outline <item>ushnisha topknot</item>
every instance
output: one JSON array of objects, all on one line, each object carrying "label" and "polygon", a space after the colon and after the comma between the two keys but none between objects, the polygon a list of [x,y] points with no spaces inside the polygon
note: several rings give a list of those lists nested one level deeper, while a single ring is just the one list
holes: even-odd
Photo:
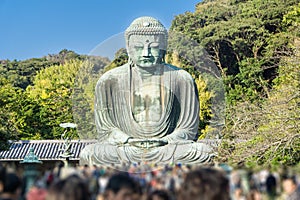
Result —
[{"label": "ushnisha topknot", "polygon": [[129,37],[132,35],[164,35],[165,37],[165,44],[162,49],[165,50],[166,50],[167,46],[168,35],[168,31],[167,30],[160,21],[152,17],[146,16],[142,17],[140,17],[134,20],[126,30],[125,33],[125,37],[127,45],[128,45]]}]

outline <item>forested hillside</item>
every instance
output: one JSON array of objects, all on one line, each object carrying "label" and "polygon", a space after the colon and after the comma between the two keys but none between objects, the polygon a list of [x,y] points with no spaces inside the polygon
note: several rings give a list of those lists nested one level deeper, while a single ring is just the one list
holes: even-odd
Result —
[{"label": "forested hillside", "polygon": [[[91,118],[90,110],[84,112],[81,105],[85,104],[90,107],[90,103],[94,99],[88,94],[93,93],[93,85],[97,80],[101,74],[105,66],[110,63],[108,58],[97,57],[81,55],[69,50],[63,50],[57,54],[49,55],[42,58],[37,58],[21,61],[16,61],[2,60],[0,67],[1,78],[0,82],[1,86],[0,90],[0,124],[1,138],[0,149],[6,148],[8,144],[6,140],[27,139],[59,139],[64,131],[58,124],[69,122],[74,122],[73,110],[73,104],[78,103],[76,109],[85,117]],[[72,129],[72,137],[78,138],[77,133]],[[74,93],[78,95],[73,98]]]},{"label": "forested hillside", "polygon": [[[195,12],[186,12],[174,18],[170,31],[180,33],[196,42],[207,52],[206,57],[200,57],[207,61],[214,63],[220,74],[220,79],[213,79],[198,72],[193,64],[173,51],[167,55],[166,61],[172,64],[181,66],[192,74],[198,87],[200,102],[200,116],[201,122],[199,128],[200,138],[204,138],[211,132],[217,132],[223,139],[215,161],[222,162],[227,162],[234,165],[251,167],[264,166],[294,165],[300,163],[300,90],[300,67],[299,63],[300,55],[300,5],[298,0],[250,0],[206,0],[198,3],[195,7]],[[72,51],[63,50],[58,54],[21,61],[2,60],[0,67],[1,80],[0,105],[0,130],[3,141],[18,139],[59,139],[63,131],[59,124],[65,122],[74,122],[79,123],[78,132],[73,131],[74,138],[84,132],[86,137],[93,137],[95,132],[92,117],[94,84],[102,73],[120,65],[128,58],[123,48],[116,55],[116,59],[111,62],[106,58],[79,55]],[[219,107],[213,107],[214,89],[209,90],[208,85],[219,85],[221,80],[225,88],[225,101],[226,105],[225,124],[219,121],[215,111]],[[222,131],[211,126],[212,119],[218,126],[222,123]],[[172,48],[177,45],[171,37],[169,46]],[[5,148],[7,143],[1,143],[0,149]]]},{"label": "forested hillside", "polygon": [[299,87],[300,82],[299,53],[299,36],[300,6],[297,0],[289,0],[285,1],[277,0],[262,1],[258,0],[249,1],[245,0],[217,0],[215,1],[204,1],[198,4],[194,13],[188,12],[178,16],[173,21],[171,30],[182,32],[198,42],[210,55],[209,59],[213,61],[221,72],[226,89],[226,123],[223,132],[223,143],[219,150],[219,161],[252,167],[256,165],[290,165],[300,163],[300,129],[299,125],[300,111]]}]

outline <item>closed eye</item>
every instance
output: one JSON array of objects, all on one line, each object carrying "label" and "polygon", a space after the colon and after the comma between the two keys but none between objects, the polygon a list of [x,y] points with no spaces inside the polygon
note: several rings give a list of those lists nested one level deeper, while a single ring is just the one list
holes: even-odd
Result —
[{"label": "closed eye", "polygon": [[159,43],[154,42],[156,43],[151,43],[150,46],[150,48],[159,48]]}]

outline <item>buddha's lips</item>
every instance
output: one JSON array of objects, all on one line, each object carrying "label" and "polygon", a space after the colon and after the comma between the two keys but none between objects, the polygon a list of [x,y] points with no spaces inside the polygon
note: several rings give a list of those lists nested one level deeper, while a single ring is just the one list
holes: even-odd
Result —
[{"label": "buddha's lips", "polygon": [[152,59],[141,59],[142,62],[152,62]]}]

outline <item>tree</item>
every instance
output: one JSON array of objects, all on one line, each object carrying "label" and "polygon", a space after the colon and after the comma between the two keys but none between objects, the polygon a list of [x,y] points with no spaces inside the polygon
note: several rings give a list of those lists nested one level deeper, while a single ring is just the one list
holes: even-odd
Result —
[{"label": "tree", "polygon": [[[296,96],[290,95],[289,90],[295,95],[299,89],[296,83],[284,83],[288,75],[298,80],[299,69],[294,66],[298,57],[293,46],[297,46],[293,39],[299,35],[298,17],[299,13],[299,2],[295,0],[282,1],[278,0],[265,1],[253,0],[215,0],[213,1],[203,1],[197,5],[194,13],[189,12],[176,16],[172,23],[171,30],[181,32],[199,43],[209,53],[204,58],[214,62],[220,71],[226,87],[226,124],[222,132],[223,140],[219,153],[218,161],[228,161],[235,165],[242,165],[253,166],[258,163],[263,166],[283,164],[290,165],[299,162],[299,130],[296,122],[299,118],[299,104]],[[194,54],[201,58],[202,54]]]},{"label": "tree", "polygon": [[47,60],[44,56],[44,58],[34,58],[22,61],[16,61],[2,60],[0,63],[0,71],[1,73],[13,86],[21,88],[25,90],[28,85],[32,85],[33,78],[39,70],[43,69],[55,64],[59,64],[59,63],[55,61],[51,61]]},{"label": "tree", "polygon": [[294,43],[295,49],[293,54],[287,57],[283,57],[279,69],[279,75],[274,81],[274,87],[268,97],[259,102],[252,102],[248,101],[240,102],[236,105],[230,107],[228,111],[228,119],[225,130],[225,139],[220,149],[220,160],[224,161],[228,161],[235,165],[243,164],[249,167],[254,167],[258,165],[266,167],[277,167],[281,165],[294,165],[299,163],[300,159],[300,128],[299,124],[300,116],[300,94],[299,90],[300,84],[300,67],[299,63],[300,53],[300,40],[296,39]]},{"label": "tree", "polygon": [[47,127],[47,129],[43,129],[41,130],[35,129],[35,135],[40,135],[40,139],[55,139],[59,138],[63,132],[62,128],[58,125],[61,123],[68,122],[73,122],[72,109],[72,103],[71,98],[72,94],[72,90],[77,73],[83,62],[79,60],[71,60],[62,65],[55,65],[39,71],[35,77],[33,82],[33,86],[29,86],[26,90],[29,99],[39,105],[38,113],[39,117],[39,122],[43,127]]},{"label": "tree", "polygon": [[287,13],[287,14],[283,16],[283,24],[286,31],[292,31],[292,33],[295,33],[298,38],[300,36],[299,32],[300,18],[300,3],[297,5],[293,6],[293,9]]},{"label": "tree", "polygon": [[[9,144],[8,140],[27,139],[50,139],[59,138],[63,130],[59,127],[59,123],[73,120],[72,108],[74,108],[74,113],[76,113],[76,108],[71,104],[77,102],[78,98],[82,98],[82,102],[86,103],[85,109],[89,114],[89,118],[93,113],[91,106],[93,103],[94,86],[93,85],[98,78],[104,67],[110,62],[108,58],[104,58],[97,56],[92,56],[80,55],[72,51],[64,49],[58,54],[53,54],[40,58],[34,58],[22,61],[18,61],[0,60],[0,72],[2,76],[0,82],[1,86],[0,105],[1,114],[0,119],[0,126],[2,138],[0,146],[5,147]],[[82,80],[83,85],[78,87],[83,89],[83,93],[78,97],[73,97],[73,88],[75,85],[75,81]],[[83,80],[79,78],[85,73],[77,72],[81,64],[89,67],[89,72]]]},{"label": "tree", "polygon": [[8,148],[9,146],[9,141],[12,140],[17,140],[19,137],[19,133],[17,128],[15,125],[16,119],[17,121],[16,115],[17,105],[19,100],[19,96],[18,95],[20,91],[11,84],[5,79],[4,78],[0,78],[0,133],[1,137],[0,146],[0,150],[4,150]]},{"label": "tree", "polygon": [[[298,3],[296,0],[289,0],[283,2],[279,0],[263,1],[244,1],[220,0],[218,1],[204,1],[198,4],[194,13],[188,12],[184,14],[176,16],[172,23],[171,30],[181,32],[199,43],[208,53],[209,59],[214,62],[220,71],[225,82],[228,91],[230,91],[228,100],[234,102],[227,102],[232,103],[241,100],[239,96],[246,91],[243,96],[253,100],[257,98],[257,92],[266,93],[266,87],[271,87],[272,80],[276,77],[282,51],[287,53],[288,45],[290,39],[287,34],[281,34],[284,29],[281,23],[284,15]],[[244,76],[252,76],[251,81],[244,82]],[[247,70],[248,67],[256,72],[255,76],[251,75],[251,70]]]},{"label": "tree", "polygon": [[127,63],[128,61],[128,55],[126,49],[122,48],[118,50],[115,54],[114,60],[108,65],[105,67],[104,72],[106,72],[112,69],[123,65]]}]

